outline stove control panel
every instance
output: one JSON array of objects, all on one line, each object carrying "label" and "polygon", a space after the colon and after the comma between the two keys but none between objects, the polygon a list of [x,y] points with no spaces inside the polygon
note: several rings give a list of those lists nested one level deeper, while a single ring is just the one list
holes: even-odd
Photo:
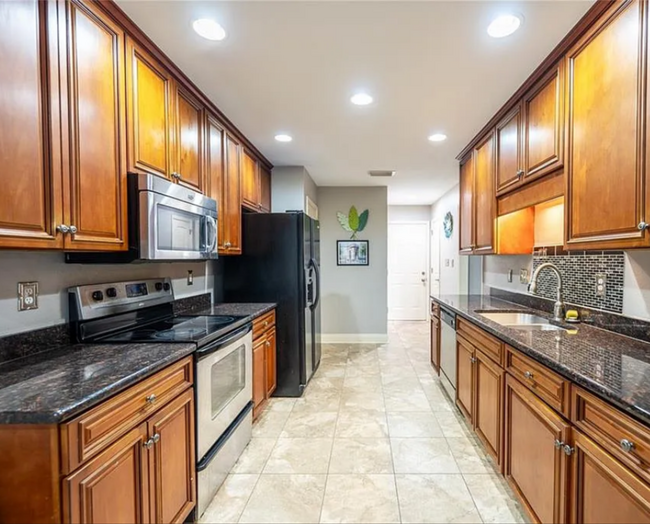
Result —
[{"label": "stove control panel", "polygon": [[146,279],[135,281],[79,286],[69,288],[70,320],[76,321],[102,317],[125,312],[133,311],[142,308],[171,302],[175,298],[170,278],[161,278],[159,279]]}]

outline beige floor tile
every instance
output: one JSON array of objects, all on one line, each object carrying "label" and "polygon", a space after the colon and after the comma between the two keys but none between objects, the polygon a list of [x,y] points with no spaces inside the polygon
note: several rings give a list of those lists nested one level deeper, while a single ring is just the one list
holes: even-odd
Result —
[{"label": "beige floor tile", "polygon": [[252,438],[250,442],[232,469],[231,473],[244,474],[248,474],[261,473],[276,443],[277,438]]},{"label": "beige floor tile", "polygon": [[309,393],[325,391],[335,391],[340,390],[343,386],[344,377],[324,377],[322,378],[314,378],[309,382],[308,387],[308,391]]},{"label": "beige floor tile", "polygon": [[383,394],[381,393],[369,391],[365,392],[352,389],[344,388],[341,394],[341,399],[340,408],[349,410],[352,409],[364,409],[369,410],[386,411]]},{"label": "beige floor tile", "polygon": [[266,409],[276,411],[290,412],[295,404],[296,400],[295,398],[279,398],[273,397],[268,401],[268,405]]},{"label": "beige floor tile", "polygon": [[343,383],[345,390],[355,390],[361,392],[375,392],[381,396],[382,383],[380,375],[356,375],[354,376],[346,376]]},{"label": "beige floor tile", "polygon": [[519,505],[513,498],[509,491],[504,479],[494,473],[487,475],[463,475],[466,483],[477,507],[483,521],[487,523],[497,523],[502,524],[527,522]]},{"label": "beige floor tile", "polygon": [[231,474],[226,479],[201,518],[199,523],[236,523],[245,507],[257,482],[259,475],[255,474]]},{"label": "beige floor tile", "polygon": [[447,438],[464,437],[472,437],[472,430],[463,422],[461,420],[462,415],[456,414],[457,410],[451,412],[433,411],[442,429],[443,433]]},{"label": "beige floor tile", "polygon": [[474,439],[459,437],[447,439],[449,446],[462,474],[487,474],[495,472],[490,460],[484,451],[480,448],[480,444]]},{"label": "beige floor tile", "polygon": [[390,438],[394,465],[396,473],[415,474],[441,474],[446,473],[451,474],[460,472],[445,438]]},{"label": "beige floor tile", "polygon": [[388,388],[384,388],[384,400],[387,412],[430,411],[431,408],[428,400],[421,388],[407,392],[399,390],[395,390]]},{"label": "beige floor tile", "polygon": [[380,375],[380,367],[378,362],[374,363],[366,364],[362,365],[356,364],[348,364],[345,369],[345,377],[352,376],[379,375]]},{"label": "beige floor tile", "polygon": [[400,522],[394,475],[328,475],[327,483],[321,516],[321,523],[396,523]]},{"label": "beige floor tile", "polygon": [[336,364],[328,365],[322,362],[318,369],[313,378],[320,378],[327,377],[338,378],[342,378],[345,376],[347,367],[344,363],[342,364]]},{"label": "beige floor tile", "polygon": [[396,475],[396,480],[402,523],[480,523],[481,519],[461,475]]},{"label": "beige floor tile", "polygon": [[326,474],[328,470],[333,439],[321,438],[279,438],[269,457],[263,472],[265,474]]},{"label": "beige floor tile", "polygon": [[356,473],[379,474],[393,473],[393,467],[389,440],[385,438],[336,438],[333,445],[329,473],[336,474]]},{"label": "beige floor tile", "polygon": [[290,411],[265,410],[260,416],[258,420],[254,423],[252,433],[253,437],[259,437],[270,438],[279,436],[290,415]]},{"label": "beige floor tile", "polygon": [[321,412],[297,411],[293,410],[286,423],[281,433],[282,438],[330,438],[334,436],[338,413],[334,412],[320,411]]},{"label": "beige floor tile", "polygon": [[374,410],[344,409],[339,412],[335,436],[339,438],[349,438],[353,437],[372,438],[380,438],[388,436],[388,427],[385,412]]},{"label": "beige floor tile", "polygon": [[431,411],[414,411],[410,412],[387,412],[389,433],[392,438],[438,438],[444,436],[437,420]]},{"label": "beige floor tile", "polygon": [[292,410],[293,413],[302,412],[312,413],[321,412],[338,412],[341,398],[341,391],[337,389],[319,390],[311,390],[308,385],[308,391],[304,393],[303,397],[297,399]]},{"label": "beige floor tile", "polygon": [[320,516],[326,481],[326,475],[261,475],[243,512],[240,519],[240,523],[318,523]]}]

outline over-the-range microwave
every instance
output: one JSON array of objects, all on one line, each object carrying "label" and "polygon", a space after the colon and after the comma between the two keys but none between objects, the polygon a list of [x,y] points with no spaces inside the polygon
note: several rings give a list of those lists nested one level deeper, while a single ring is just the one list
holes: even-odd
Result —
[{"label": "over-the-range microwave", "polygon": [[154,175],[129,173],[127,177],[128,191],[128,230],[129,246],[127,252],[108,253],[74,252],[66,253],[65,258],[67,263],[121,263],[155,261],[175,261],[208,260],[217,258],[218,232],[217,222],[218,218],[216,201],[198,192]]}]

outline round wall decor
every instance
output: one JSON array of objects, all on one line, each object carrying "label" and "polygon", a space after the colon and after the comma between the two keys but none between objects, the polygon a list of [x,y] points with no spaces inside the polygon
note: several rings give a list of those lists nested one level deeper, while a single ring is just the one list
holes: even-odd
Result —
[{"label": "round wall decor", "polygon": [[452,234],[453,230],[453,216],[451,212],[447,212],[443,220],[443,227],[444,233],[446,238],[450,238]]}]

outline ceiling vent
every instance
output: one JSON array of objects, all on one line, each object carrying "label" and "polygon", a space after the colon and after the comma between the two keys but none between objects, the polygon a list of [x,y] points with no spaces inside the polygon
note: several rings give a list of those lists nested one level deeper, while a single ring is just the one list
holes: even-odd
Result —
[{"label": "ceiling vent", "polygon": [[371,170],[367,173],[372,177],[391,177],[395,175],[397,171],[389,170]]}]

